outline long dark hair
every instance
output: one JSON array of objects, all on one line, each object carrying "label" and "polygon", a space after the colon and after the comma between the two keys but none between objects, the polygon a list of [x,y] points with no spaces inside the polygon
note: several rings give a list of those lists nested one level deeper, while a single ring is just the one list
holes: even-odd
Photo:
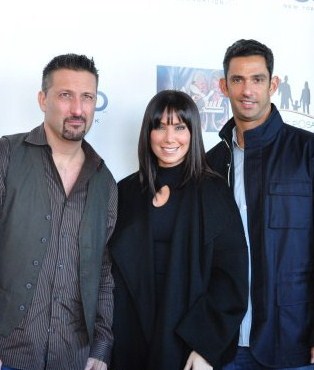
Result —
[{"label": "long dark hair", "polygon": [[151,131],[159,127],[162,116],[165,111],[167,112],[168,120],[167,124],[172,124],[172,116],[175,112],[179,119],[186,124],[191,136],[189,149],[184,160],[184,174],[181,186],[192,178],[199,180],[204,174],[214,175],[214,173],[209,167],[205,158],[205,151],[202,136],[201,125],[201,121],[198,109],[192,98],[187,94],[183,92],[174,90],[163,90],[155,95],[148,104],[144,114],[139,138],[138,151],[139,167],[140,181],[145,188],[149,187],[153,194],[156,194],[156,175],[158,167],[158,160],[151,148],[151,138],[150,140]]}]

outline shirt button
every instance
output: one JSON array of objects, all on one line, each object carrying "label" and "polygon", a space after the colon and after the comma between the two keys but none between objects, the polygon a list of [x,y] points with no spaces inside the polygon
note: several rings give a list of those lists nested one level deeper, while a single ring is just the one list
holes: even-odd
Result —
[{"label": "shirt button", "polygon": [[51,215],[46,215],[45,218],[46,220],[50,221],[51,219]]},{"label": "shirt button", "polygon": [[27,283],[26,286],[27,289],[31,289],[32,288],[32,284],[31,283]]},{"label": "shirt button", "polygon": [[24,305],[20,305],[19,308],[20,311],[24,311],[25,310],[25,306]]},{"label": "shirt button", "polygon": [[41,241],[42,243],[46,243],[47,242],[47,238],[43,237],[42,236]]},{"label": "shirt button", "polygon": [[38,260],[34,260],[33,263],[34,266],[38,266],[39,265],[39,261]]},{"label": "shirt button", "polygon": [[64,265],[61,263],[58,265],[59,269],[63,269]]}]

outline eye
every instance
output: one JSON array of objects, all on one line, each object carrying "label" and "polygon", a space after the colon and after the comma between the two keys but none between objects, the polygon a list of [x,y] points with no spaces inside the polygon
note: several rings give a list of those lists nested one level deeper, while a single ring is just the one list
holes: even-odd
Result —
[{"label": "eye", "polygon": [[61,92],[59,95],[60,98],[64,100],[68,100],[72,98],[72,95],[68,92]]},{"label": "eye", "polygon": [[232,79],[232,83],[237,84],[241,83],[242,79],[239,77],[233,77]]},{"label": "eye", "polygon": [[187,127],[188,126],[184,123],[183,123],[176,125],[175,128],[177,131],[185,130]]},{"label": "eye", "polygon": [[161,123],[160,123],[153,129],[158,130],[165,130],[165,125]]},{"label": "eye", "polygon": [[264,82],[265,80],[265,78],[263,77],[258,76],[254,78],[253,81],[255,84],[259,84]]},{"label": "eye", "polygon": [[87,94],[87,93],[83,95],[82,98],[83,101],[88,101],[92,102],[94,101],[96,97],[92,94]]}]

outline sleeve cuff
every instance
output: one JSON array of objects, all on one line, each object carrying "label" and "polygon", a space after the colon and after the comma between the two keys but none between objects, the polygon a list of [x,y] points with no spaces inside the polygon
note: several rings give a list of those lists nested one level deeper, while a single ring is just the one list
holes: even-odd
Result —
[{"label": "sleeve cuff", "polygon": [[106,363],[109,368],[111,358],[112,346],[113,345],[108,345],[108,343],[103,342],[99,341],[95,341],[91,347],[89,357],[91,357],[102,361]]}]

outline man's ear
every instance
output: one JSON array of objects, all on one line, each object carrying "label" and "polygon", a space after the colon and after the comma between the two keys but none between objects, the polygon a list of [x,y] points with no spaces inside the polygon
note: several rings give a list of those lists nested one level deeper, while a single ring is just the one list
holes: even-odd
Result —
[{"label": "man's ear", "polygon": [[271,78],[269,92],[270,92],[270,96],[272,96],[277,90],[280,83],[280,80],[278,76],[274,76]]},{"label": "man's ear", "polygon": [[227,82],[225,78],[221,78],[219,81],[219,86],[222,93],[227,97],[229,96],[228,93]]},{"label": "man's ear", "polygon": [[41,91],[39,91],[38,96],[38,101],[40,108],[44,113],[46,109],[46,96],[45,92]]}]

